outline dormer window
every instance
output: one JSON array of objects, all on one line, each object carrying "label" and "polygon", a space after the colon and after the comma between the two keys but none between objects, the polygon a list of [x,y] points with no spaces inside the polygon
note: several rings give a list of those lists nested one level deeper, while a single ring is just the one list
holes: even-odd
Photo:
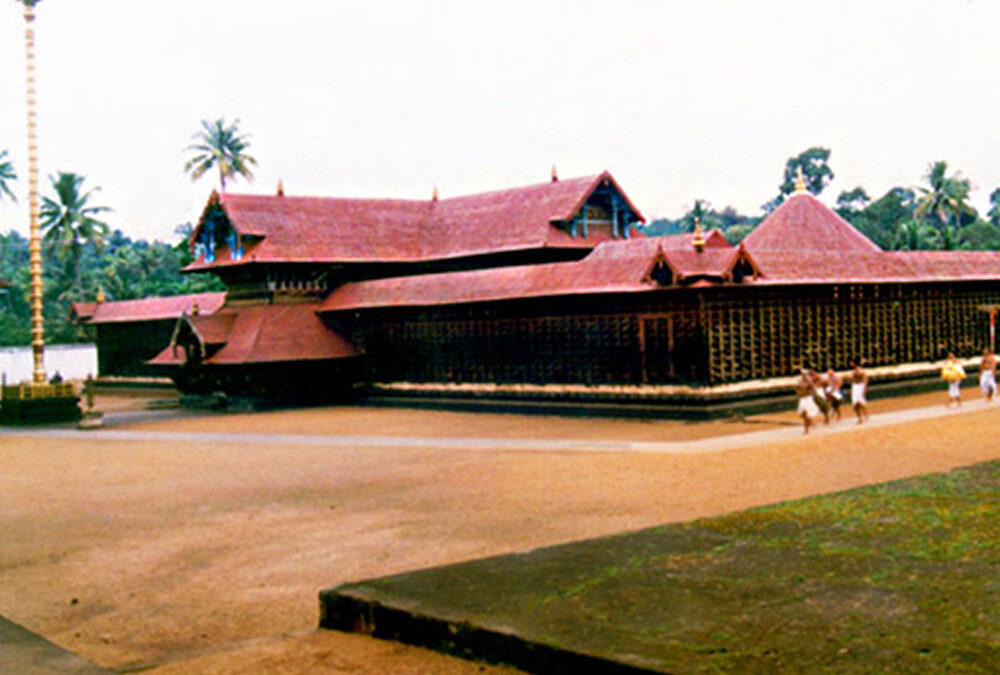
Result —
[{"label": "dormer window", "polygon": [[650,280],[661,286],[671,286],[674,282],[674,274],[672,270],[663,258],[659,258],[655,263],[649,274]]},{"label": "dormer window", "polygon": [[204,262],[208,264],[214,262],[217,258],[216,250],[222,245],[229,249],[231,260],[240,260],[243,256],[243,241],[239,234],[231,225],[221,207],[216,204],[210,207],[195,238],[194,253],[196,257],[204,254]]},{"label": "dormer window", "polygon": [[629,207],[628,203],[610,180],[605,179],[593,190],[581,208],[567,224],[569,233],[573,237],[579,236],[586,238],[593,234],[602,233],[614,238],[629,238],[631,228],[639,219],[636,213]]},{"label": "dormer window", "polygon": [[759,272],[750,259],[747,253],[741,248],[741,250],[731,272],[731,276],[733,283],[744,283],[748,278],[755,279],[759,276]]}]

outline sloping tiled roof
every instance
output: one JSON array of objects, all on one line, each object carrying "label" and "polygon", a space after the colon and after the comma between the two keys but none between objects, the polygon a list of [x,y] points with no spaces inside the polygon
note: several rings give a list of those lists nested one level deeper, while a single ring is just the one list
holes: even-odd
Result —
[{"label": "sloping tiled roof", "polygon": [[[656,237],[655,240],[661,244],[662,248],[667,249],[691,249],[693,245],[693,233],[680,233],[682,234],[667,235]],[[732,246],[719,229],[712,229],[704,234],[705,244],[705,248],[732,248]]]},{"label": "sloping tiled roof", "polygon": [[194,315],[185,317],[192,330],[204,346],[225,344],[232,330],[237,315],[235,311],[225,309],[215,314],[209,315]]},{"label": "sloping tiled roof", "polygon": [[817,251],[867,254],[881,252],[880,248],[834,212],[808,193],[798,193],[792,195],[748,234],[743,243],[751,254],[758,257],[762,251]]},{"label": "sloping tiled roof", "polygon": [[357,355],[357,350],[345,339],[324,325],[316,313],[319,306],[315,303],[281,305],[254,305],[231,310],[236,316],[224,347],[206,361],[210,364],[221,365],[344,358]]},{"label": "sloping tiled roof", "polygon": [[194,294],[99,303],[89,322],[93,324],[158,320],[176,318],[184,314],[191,314],[196,304],[200,314],[212,314],[222,307],[226,294],[222,292],[212,292]]},{"label": "sloping tiled roof", "polygon": [[660,287],[648,278],[654,265],[662,256],[679,281],[710,277],[718,282],[728,275],[742,250],[731,247],[706,249],[699,253],[693,250],[665,249],[658,245],[658,237],[605,242],[580,261],[382,279],[345,284],[332,292],[320,305],[320,312],[391,306],[426,306],[548,296],[648,291]]},{"label": "sloping tiled roof", "polygon": [[68,317],[70,321],[77,323],[86,323],[92,318],[98,306],[97,302],[73,302],[70,306]]},{"label": "sloping tiled roof", "polygon": [[592,229],[588,237],[573,237],[552,223],[571,219],[597,187],[606,183],[618,191],[638,218],[643,219],[608,172],[595,175],[448,199],[432,200],[354,199],[226,194],[213,194],[205,213],[218,203],[245,243],[242,260],[232,261],[228,250],[219,249],[216,261],[208,265],[201,258],[186,269],[191,270],[249,262],[412,262],[544,247],[589,247],[611,238],[609,233]]},{"label": "sloping tiled roof", "polygon": [[[358,352],[346,339],[324,325],[317,314],[318,303],[301,303],[297,304],[266,304],[225,308],[211,317],[197,316],[184,318],[203,345],[224,345],[203,362],[212,365],[234,365],[279,362],[336,359],[356,356]],[[152,365],[184,365],[184,351],[171,344],[148,362]]]}]

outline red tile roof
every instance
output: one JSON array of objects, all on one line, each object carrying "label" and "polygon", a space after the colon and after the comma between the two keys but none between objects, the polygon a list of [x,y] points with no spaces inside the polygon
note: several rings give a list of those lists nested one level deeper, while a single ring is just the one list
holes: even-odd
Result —
[{"label": "red tile roof", "polygon": [[[681,233],[683,234],[667,235],[654,238],[665,249],[689,249],[693,248],[693,233]],[[712,229],[704,234],[705,242],[705,248],[732,248],[732,246],[719,229]]]},{"label": "red tile roof", "polygon": [[93,302],[73,302],[71,304],[68,316],[69,320],[75,323],[86,323],[92,318],[99,303]]},{"label": "red tile roof", "polygon": [[207,265],[201,258],[186,269],[191,270],[250,262],[308,261],[313,262],[405,262],[433,260],[543,247],[589,247],[611,238],[608,232],[591,230],[588,237],[573,237],[552,223],[572,219],[594,190],[604,184],[616,189],[641,222],[642,217],[608,172],[596,175],[448,199],[424,201],[383,199],[354,199],[226,194],[213,194],[198,227],[215,204],[220,204],[233,227],[244,237],[244,255],[240,261],[232,261],[228,251],[218,250],[216,261]]},{"label": "red tile roof", "polygon": [[[182,320],[186,321],[203,345],[224,345],[203,362],[213,365],[236,365],[258,363],[335,359],[355,356],[359,353],[346,339],[324,325],[317,314],[318,303],[301,303],[228,307],[211,316],[186,316]],[[172,344],[148,362],[153,365],[184,365],[184,351]]]},{"label": "red tile roof", "polygon": [[201,343],[206,346],[225,344],[232,330],[237,314],[231,310],[224,309],[215,314],[209,315],[187,315],[185,319]]},{"label": "red tile roof", "polygon": [[211,365],[231,365],[268,362],[331,359],[356,356],[358,352],[348,341],[324,325],[316,313],[319,306],[315,303],[302,304],[274,305],[255,305],[224,310],[234,313],[235,317],[224,347],[206,361]]},{"label": "red tile roof", "polygon": [[99,303],[90,321],[93,324],[158,320],[176,318],[184,314],[191,314],[196,304],[200,314],[212,314],[223,306],[226,294],[222,292],[203,293],[120,301],[112,301]]},{"label": "red tile roof", "polygon": [[756,256],[763,251],[804,251],[872,253],[881,252],[880,248],[834,212],[807,192],[792,195],[743,239],[747,250]]},{"label": "red tile roof", "polygon": [[742,251],[732,247],[707,248],[700,253],[693,250],[665,249],[658,245],[658,237],[612,241],[600,244],[584,259],[574,262],[500,268],[440,274],[399,277],[345,284],[332,292],[320,305],[320,312],[391,306],[425,306],[549,296],[649,291],[661,287],[648,277],[657,259],[663,258],[681,283],[707,277],[719,282],[728,275]]}]

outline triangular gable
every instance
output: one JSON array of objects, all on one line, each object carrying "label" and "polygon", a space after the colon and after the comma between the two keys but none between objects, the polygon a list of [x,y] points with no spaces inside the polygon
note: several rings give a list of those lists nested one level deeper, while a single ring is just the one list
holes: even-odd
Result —
[{"label": "triangular gable", "polygon": [[[560,225],[569,231],[572,236],[588,237],[590,228],[599,225],[610,226],[613,238],[627,238],[631,236],[631,228],[637,224],[645,222],[645,218],[628,197],[614,178],[607,170],[596,176],[586,191],[582,193],[569,212],[552,219],[553,224]],[[590,211],[595,211],[603,215],[596,220]]]},{"label": "triangular gable", "polygon": [[762,276],[760,269],[756,262],[748,251],[742,241],[738,247],[736,256],[728,272],[728,280],[737,283],[741,283],[748,277],[755,281]]},{"label": "triangular gable", "polygon": [[808,193],[792,195],[759,224],[744,240],[747,249],[754,253],[765,251],[810,251],[867,254],[881,253],[881,249],[849,223]]},{"label": "triangular gable", "polygon": [[244,256],[247,243],[254,243],[264,238],[265,234],[253,231],[242,224],[238,226],[227,210],[224,198],[217,192],[213,190],[194,230],[188,240],[189,249],[196,259],[203,256],[206,263],[210,264],[221,257],[234,261],[240,261]]},{"label": "triangular gable", "polygon": [[653,283],[663,286],[668,286],[672,285],[678,281],[679,275],[677,269],[671,264],[662,247],[658,247],[653,260],[648,267],[643,279],[643,283]]}]

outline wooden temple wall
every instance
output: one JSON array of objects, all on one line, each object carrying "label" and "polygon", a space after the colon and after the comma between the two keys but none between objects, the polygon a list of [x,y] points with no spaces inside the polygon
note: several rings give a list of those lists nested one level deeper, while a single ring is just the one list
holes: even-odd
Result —
[{"label": "wooden temple wall", "polygon": [[854,358],[869,366],[940,360],[949,350],[968,357],[988,347],[988,315],[977,306],[1000,303],[1000,286],[911,284],[907,285],[853,285],[791,288],[733,287],[700,290],[676,289],[655,294],[537,300],[471,306],[386,310],[366,316],[355,338],[371,358],[371,376],[375,381],[574,384],[711,384],[794,375],[803,365],[844,370]]},{"label": "wooden temple wall", "polygon": [[791,375],[805,365],[820,369],[847,369],[851,360],[860,359],[863,364],[875,366],[943,359],[949,350],[970,357],[989,347],[988,314],[977,309],[980,305],[1000,303],[1000,289],[961,289],[952,286],[910,285],[863,285],[820,288],[812,294],[775,292],[752,300],[721,296],[706,302],[706,337],[708,356],[708,384]]}]

